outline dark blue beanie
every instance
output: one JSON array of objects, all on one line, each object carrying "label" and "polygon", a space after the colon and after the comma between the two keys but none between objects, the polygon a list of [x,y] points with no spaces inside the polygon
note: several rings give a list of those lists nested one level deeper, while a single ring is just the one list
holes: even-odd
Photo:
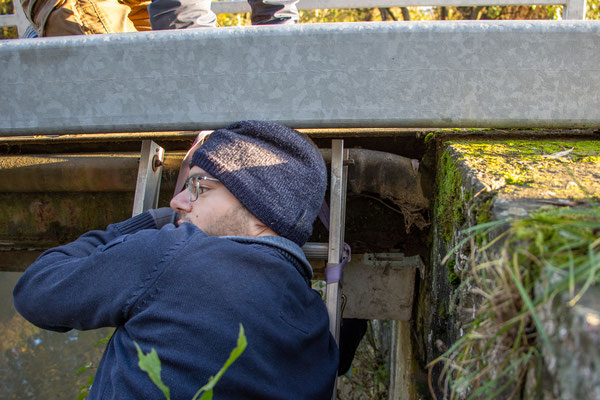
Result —
[{"label": "dark blue beanie", "polygon": [[214,131],[200,148],[193,155],[191,166],[197,166],[216,178],[258,219],[278,234],[293,241],[301,246],[307,241],[312,232],[312,225],[316,218],[323,201],[327,184],[327,173],[323,159],[318,149],[307,137],[297,131],[275,123],[259,121],[240,121],[226,128]]}]

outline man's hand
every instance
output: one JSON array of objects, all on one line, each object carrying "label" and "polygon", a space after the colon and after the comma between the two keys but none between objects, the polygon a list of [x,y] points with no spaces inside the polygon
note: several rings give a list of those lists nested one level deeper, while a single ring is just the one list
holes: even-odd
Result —
[{"label": "man's hand", "polygon": [[157,229],[161,229],[165,225],[170,223],[175,224],[177,217],[177,213],[172,209],[168,207],[162,207],[164,208],[153,209],[147,210],[152,216],[157,227]]}]

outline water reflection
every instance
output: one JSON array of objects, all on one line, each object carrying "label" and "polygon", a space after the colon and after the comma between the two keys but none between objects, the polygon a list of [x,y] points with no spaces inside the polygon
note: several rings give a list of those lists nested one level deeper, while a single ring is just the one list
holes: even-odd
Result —
[{"label": "water reflection", "polygon": [[[103,343],[94,349],[94,345],[107,336],[113,330],[107,329],[81,332],[73,330],[67,333],[56,333],[37,328],[22,318],[14,309],[12,301],[12,290],[21,274],[14,272],[0,272],[0,383],[0,399],[24,399],[28,398],[65,399],[77,399],[80,386],[86,385],[89,377],[93,375],[105,347]],[[76,376],[76,372],[83,366],[91,362],[92,367]]]}]

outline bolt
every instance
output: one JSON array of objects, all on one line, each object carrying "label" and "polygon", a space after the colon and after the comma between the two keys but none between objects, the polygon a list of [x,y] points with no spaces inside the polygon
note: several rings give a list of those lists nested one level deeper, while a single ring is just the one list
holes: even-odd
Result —
[{"label": "bolt", "polygon": [[161,161],[157,154],[153,156],[152,165],[153,171],[156,172],[156,170],[162,166],[163,166],[163,161]]}]

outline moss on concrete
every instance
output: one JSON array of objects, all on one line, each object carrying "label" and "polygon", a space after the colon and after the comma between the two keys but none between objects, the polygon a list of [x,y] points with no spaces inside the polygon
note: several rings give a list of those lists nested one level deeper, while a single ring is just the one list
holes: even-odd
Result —
[{"label": "moss on concrete", "polygon": [[544,199],[560,198],[571,199],[581,199],[600,196],[600,141],[578,141],[572,142],[507,140],[509,141],[465,141],[449,142],[448,146],[458,154],[458,159],[486,186],[491,190],[498,190],[508,197],[520,197]]},{"label": "moss on concrete", "polygon": [[435,134],[434,132],[431,132],[429,133],[425,136],[424,141],[425,144],[429,143],[430,140],[434,138]]},{"label": "moss on concrete", "polygon": [[456,263],[455,259],[451,259],[446,263],[446,267],[448,271],[448,279],[449,283],[453,288],[457,288],[460,284],[461,281],[455,270]]},{"label": "moss on concrete", "polygon": [[[508,252],[508,263],[524,264],[519,274],[526,293],[534,293],[533,288],[542,283],[540,266],[531,262],[527,254],[550,254],[548,248],[559,249],[567,229],[558,229],[560,219],[545,208],[554,205],[586,206],[600,198],[600,141],[518,140],[480,139],[441,137],[435,136],[433,141],[437,142],[439,159],[434,223],[440,236],[434,238],[434,246],[440,250],[432,252],[432,259],[438,262],[433,277],[436,294],[428,298],[429,304],[424,306],[439,324],[439,328],[431,330],[433,337],[428,344],[443,342],[446,348],[464,339],[463,332],[477,331],[494,322],[502,329],[501,318],[494,314],[499,309],[487,306],[490,313],[481,312],[482,299],[471,294],[469,287],[477,282],[485,282],[489,286],[492,273],[473,279],[475,269],[470,268],[471,262],[485,262],[498,259],[497,248],[484,246],[491,231],[487,229],[471,230],[471,240],[463,241],[467,234],[462,229],[504,218],[504,211],[518,219],[529,218],[530,224],[513,226],[511,232],[514,243],[521,245],[524,253]],[[552,265],[569,265],[573,256],[568,252],[557,251],[552,257]],[[506,295],[510,291],[497,284],[499,300],[495,304],[506,302]],[[519,290],[514,290],[515,310],[520,310],[522,306]],[[442,263],[444,252],[452,248],[457,252]],[[566,209],[563,215],[577,221],[579,217]],[[497,331],[491,330],[475,337],[492,337]],[[508,354],[505,359],[512,363],[518,355]],[[597,240],[597,228],[589,238],[590,242]],[[519,389],[523,381],[514,381],[512,388]],[[480,248],[486,248],[490,253],[478,254]],[[549,341],[540,336],[537,343]],[[451,310],[475,310],[472,313]],[[589,217],[589,213],[583,213],[581,218]],[[429,327],[438,327],[430,321]],[[456,287],[461,278],[463,284]],[[505,283],[513,284],[509,278]],[[586,352],[577,348],[575,352]]]},{"label": "moss on concrete", "polygon": [[463,200],[461,196],[462,179],[460,171],[457,167],[452,157],[449,153],[445,152],[441,158],[438,185],[438,193],[436,210],[436,214],[440,222],[440,234],[448,244],[452,238],[454,226],[463,222],[462,206]]}]

